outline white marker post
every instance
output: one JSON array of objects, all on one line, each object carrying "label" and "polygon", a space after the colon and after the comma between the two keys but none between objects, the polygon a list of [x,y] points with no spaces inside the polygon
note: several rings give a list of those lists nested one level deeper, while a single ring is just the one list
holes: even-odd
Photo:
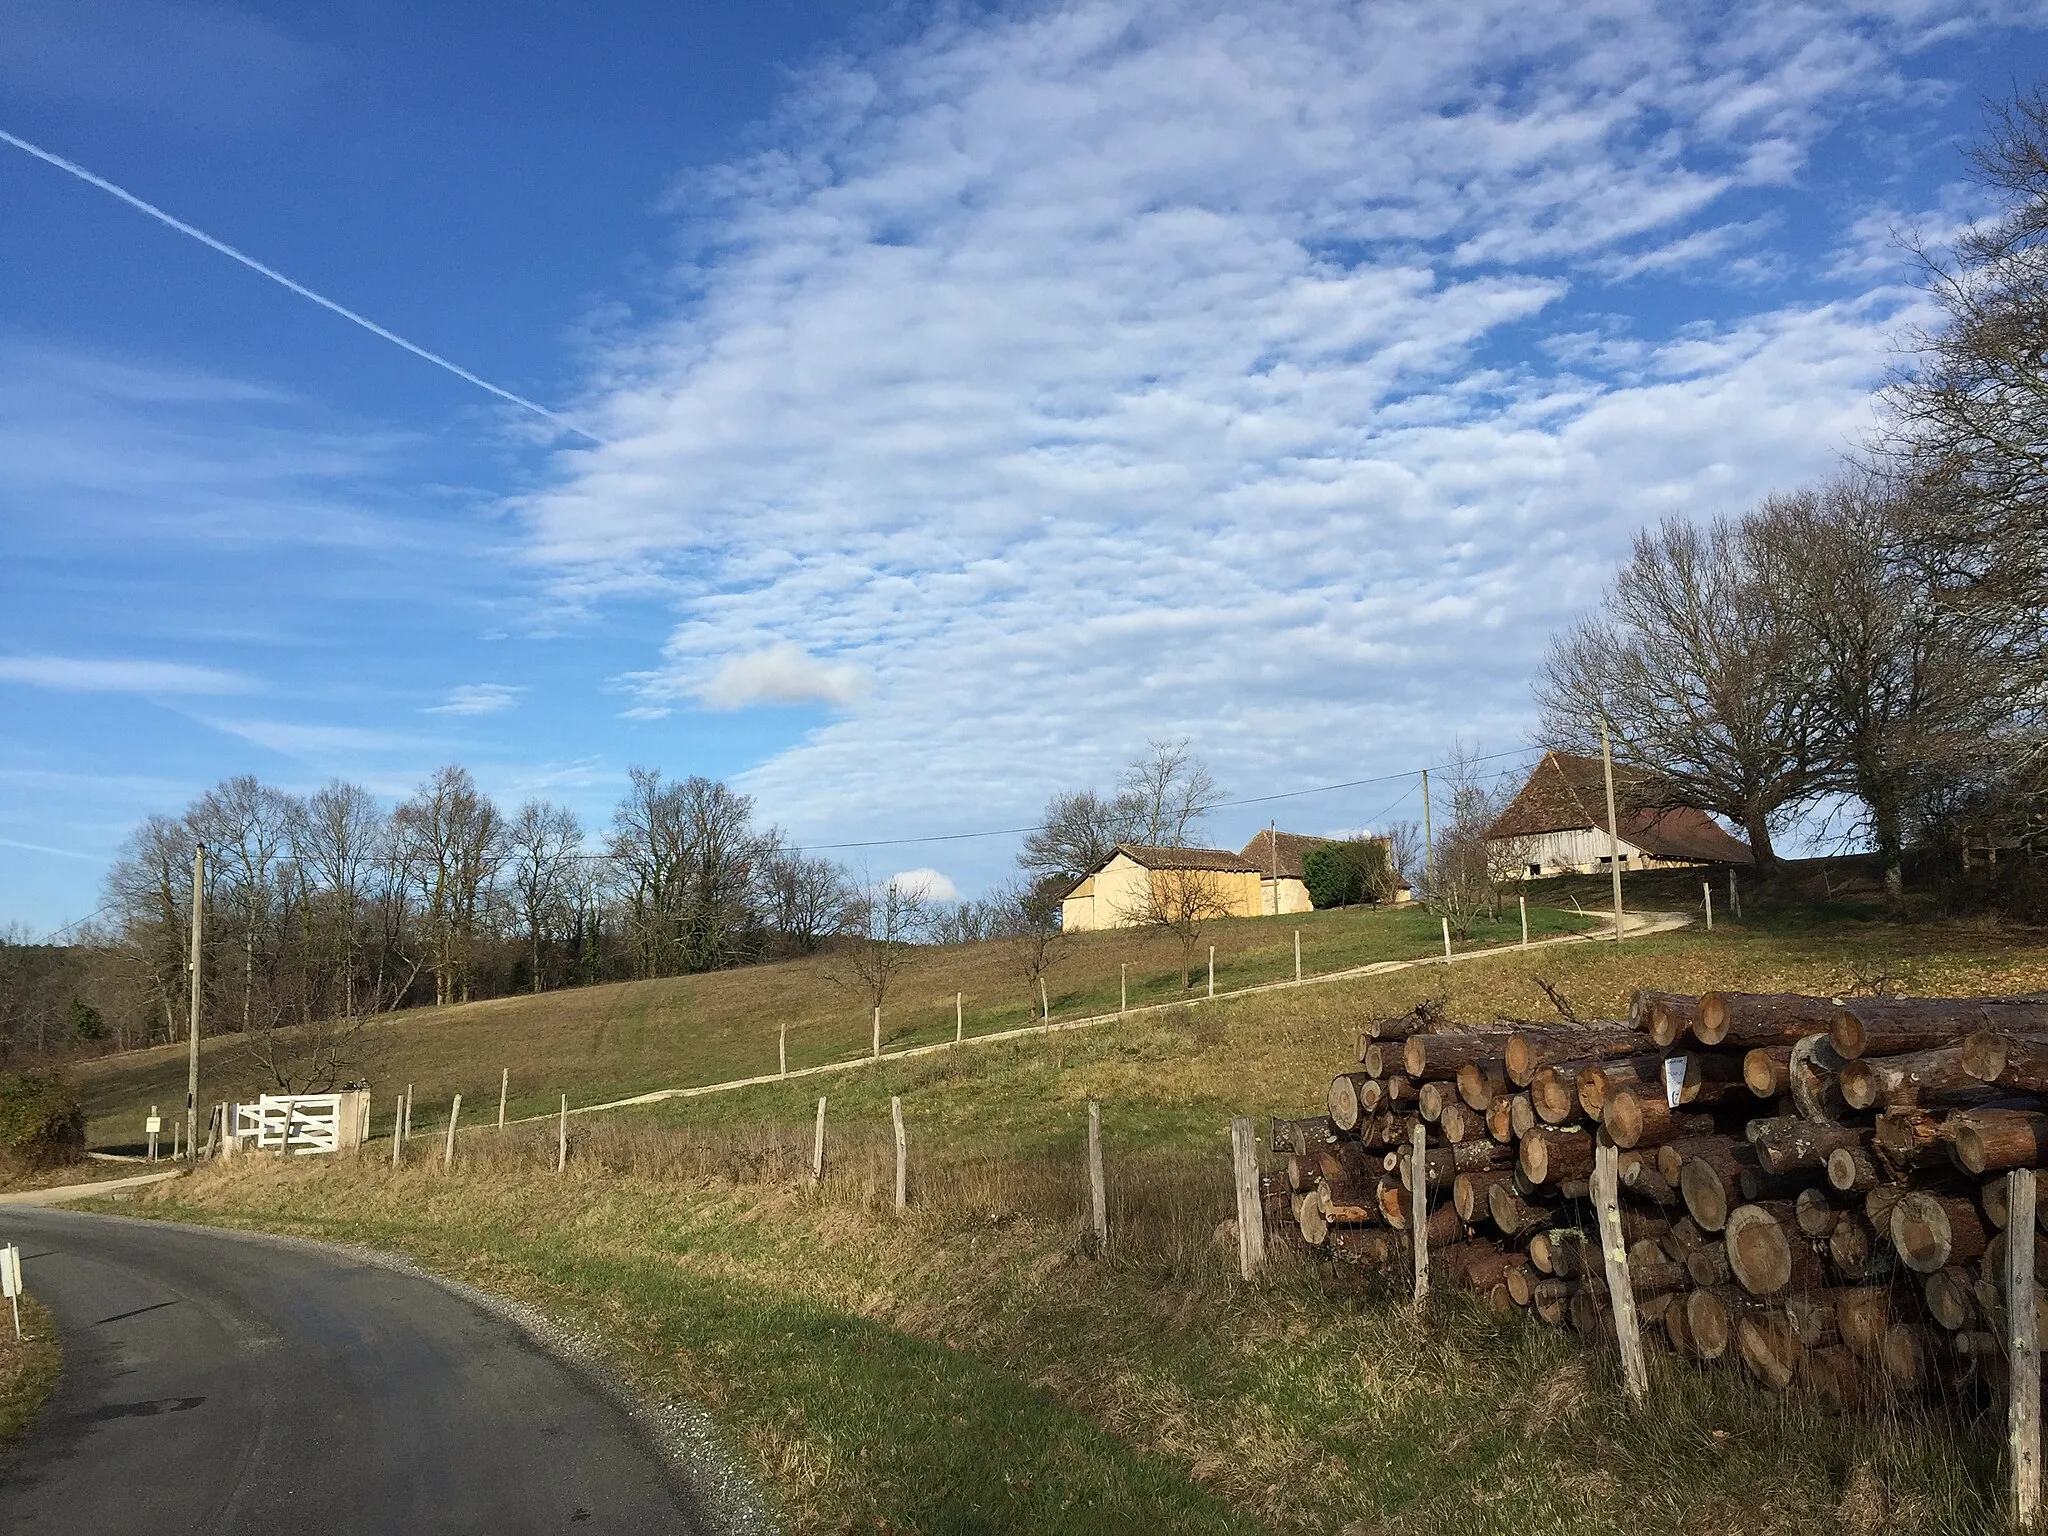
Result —
[{"label": "white marker post", "polygon": [[881,1008],[879,1004],[873,1008],[872,1025],[872,1042],[871,1057],[879,1060],[881,1041]]},{"label": "white marker post", "polygon": [[964,1031],[964,993],[956,992],[956,1026],[955,1045],[962,1043]]},{"label": "white marker post", "polygon": [[1703,897],[1705,916],[1705,929],[1709,934],[1713,929],[1712,894],[1710,881],[1703,881]]},{"label": "white marker post", "polygon": [[1447,917],[1441,919],[1444,956],[1446,963],[1450,963],[1452,956],[1452,944]]},{"label": "white marker post", "polygon": [[453,1097],[446,1136],[444,1155],[444,1172],[452,1168],[457,1125],[461,1101],[461,1097],[459,1093]]},{"label": "white marker post", "polygon": [[1041,996],[1041,1020],[1049,1023],[1050,1015],[1050,1010],[1045,979],[1042,974],[1039,979]]},{"label": "white marker post", "polygon": [[1299,929],[1295,929],[1293,937],[1294,949],[1294,980],[1297,985],[1302,984],[1302,974],[1301,938]]},{"label": "white marker post", "polygon": [[1521,935],[1521,947],[1526,950],[1529,946],[1529,935],[1526,902],[1526,896],[1518,896],[1518,903],[1520,911]]},{"label": "white marker post", "polygon": [[17,1341],[24,1338],[20,1322],[18,1298],[23,1288],[20,1267],[20,1252],[18,1246],[11,1244],[0,1250],[0,1287],[11,1304]]},{"label": "white marker post", "polygon": [[1215,948],[1212,944],[1208,951],[1208,972],[1207,995],[1212,1000],[1215,995]]},{"label": "white marker post", "polygon": [[502,1130],[506,1123],[506,1113],[509,1084],[509,1067],[501,1068],[501,1087],[500,1100],[498,1108],[498,1128]]},{"label": "white marker post", "polygon": [[147,1160],[152,1163],[158,1160],[158,1145],[162,1123],[162,1119],[157,1106],[153,1105],[150,1113],[146,1120],[146,1132],[148,1144]]},{"label": "white marker post", "polygon": [[788,1074],[787,1053],[787,1021],[783,1020],[780,1025],[778,1039],[778,1049],[779,1075],[786,1078]]},{"label": "white marker post", "polygon": [[1128,996],[1127,963],[1120,963],[1120,993],[1119,1012],[1120,1016],[1128,1011]]},{"label": "white marker post", "polygon": [[556,1172],[560,1174],[564,1172],[566,1167],[567,1137],[567,1103],[566,1094],[562,1094],[560,1104],[560,1114],[558,1124],[558,1156]]}]

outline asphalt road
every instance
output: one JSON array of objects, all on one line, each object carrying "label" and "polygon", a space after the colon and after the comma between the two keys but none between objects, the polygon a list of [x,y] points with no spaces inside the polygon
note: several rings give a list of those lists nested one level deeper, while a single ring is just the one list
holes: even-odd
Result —
[{"label": "asphalt road", "polygon": [[536,1347],[520,1330],[428,1280],[338,1256],[192,1229],[52,1210],[0,1210],[0,1241],[20,1244],[27,1286],[56,1316],[66,1353],[62,1381],[27,1437],[0,1461],[0,1529],[83,1536],[273,1533],[663,1533],[696,1531],[656,1455],[629,1420],[586,1382]]}]

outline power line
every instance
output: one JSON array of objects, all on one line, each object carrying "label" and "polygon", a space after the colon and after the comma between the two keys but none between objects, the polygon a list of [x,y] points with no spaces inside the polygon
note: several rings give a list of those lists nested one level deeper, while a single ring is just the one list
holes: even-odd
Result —
[{"label": "power line", "polygon": [[104,192],[375,335],[497,397],[546,418],[592,442],[602,444],[602,440],[543,405],[493,383],[302,284],[231,245],[182,220],[77,163],[0,129],[0,140]]}]

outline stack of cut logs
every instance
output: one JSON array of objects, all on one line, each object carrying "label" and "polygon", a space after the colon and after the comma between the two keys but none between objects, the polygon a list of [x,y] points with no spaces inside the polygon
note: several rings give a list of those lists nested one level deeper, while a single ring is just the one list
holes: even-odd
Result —
[{"label": "stack of cut logs", "polygon": [[1607,1272],[1588,1194],[1598,1144],[1617,1148],[1621,1230],[1643,1342],[1695,1362],[1738,1361],[1774,1389],[1798,1384],[1836,1402],[2001,1374],[2004,1356],[2004,1251],[2009,1238],[2036,1243],[2036,1273],[2048,1273],[2048,1199],[2036,1231],[2007,1233],[2004,1171],[2048,1164],[2048,997],[1961,1000],[1639,992],[1626,1022],[1456,1027],[1421,1013],[1367,1027],[1355,1069],[1330,1082],[1326,1116],[1273,1122],[1273,1145],[1286,1167],[1266,1176],[1267,1222],[1339,1262],[1405,1268],[1412,1262],[1414,1127],[1425,1128],[1426,1242],[1432,1284],[1468,1286],[1493,1304],[1610,1337]]}]

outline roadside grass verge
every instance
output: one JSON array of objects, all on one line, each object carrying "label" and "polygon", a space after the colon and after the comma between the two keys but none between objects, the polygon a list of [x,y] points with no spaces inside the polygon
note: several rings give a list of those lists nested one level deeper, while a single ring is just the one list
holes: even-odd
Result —
[{"label": "roadside grass verge", "polygon": [[0,1320],[0,1447],[11,1445],[25,1433],[61,1376],[62,1351],[55,1325],[47,1311],[31,1294],[20,1297],[21,1322],[24,1338],[15,1340],[11,1314]]},{"label": "roadside grass verge", "polygon": [[[465,1132],[450,1174],[430,1134],[397,1172],[376,1151],[351,1161],[249,1159],[144,1191],[110,1209],[369,1243],[550,1310],[599,1337],[646,1392],[701,1401],[794,1531],[1265,1530],[1383,1536],[1600,1533],[1989,1532],[1998,1529],[2000,1410],[1983,1400],[1913,1403],[1843,1418],[1753,1389],[1739,1372],[1662,1371],[1642,1413],[1623,1410],[1608,1359],[1576,1338],[1444,1296],[1419,1320],[1396,1293],[1284,1254],[1253,1288],[1236,1279],[1224,1123],[1232,1113],[1288,1113],[1320,1103],[1328,1076],[1353,1058],[1358,1022],[1436,994],[1455,1018],[1545,1017],[1544,977],[1585,1017],[1614,1016],[1634,985],[1844,991],[1880,975],[1922,992],[1991,993],[2048,986],[2048,944],[2024,931],[1849,926],[1786,935],[1737,930],[1559,950],[1258,996],[1079,1032],[894,1063],[828,1082],[828,1180],[807,1183],[815,1085],[782,1085],[573,1122],[570,1171],[556,1176],[552,1126]],[[1088,1098],[1103,1100],[1112,1235],[1106,1256],[1090,1253],[1080,1152]],[[901,1095],[910,1129],[911,1211],[893,1212],[888,1097]]]}]

